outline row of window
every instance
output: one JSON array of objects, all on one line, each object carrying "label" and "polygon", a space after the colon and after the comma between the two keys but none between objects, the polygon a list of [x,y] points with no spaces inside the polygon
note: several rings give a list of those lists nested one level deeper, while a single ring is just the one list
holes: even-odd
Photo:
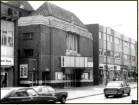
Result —
[{"label": "row of window", "polygon": [[132,56],[124,54],[124,60],[130,60],[135,61],[135,56]]},{"label": "row of window", "polygon": [[15,16],[23,17],[21,16],[23,16],[23,12],[15,10],[11,8],[9,8],[8,11],[8,15]]},{"label": "row of window", "polygon": [[14,41],[13,32],[11,31],[2,31],[1,29],[1,45],[4,46],[13,47],[13,39]]},{"label": "row of window", "polygon": [[[120,44],[120,39],[115,37],[114,39],[114,36],[108,35],[107,36],[107,41],[117,44],[121,45]],[[99,32],[99,39],[102,39],[106,40],[106,34],[104,32],[104,36],[102,32]],[[124,44],[124,47],[130,48],[130,43],[128,41],[124,41],[123,46]],[[131,43],[131,49],[135,49],[135,45]],[[115,38],[115,42],[114,40]],[[103,38],[103,37],[104,37],[105,38]]]},{"label": "row of window", "polygon": [[[102,56],[104,55],[105,57],[107,53],[107,58],[108,57],[115,58],[116,59],[120,59],[121,57],[120,58],[120,53],[119,52],[115,52],[115,53],[114,55],[114,51],[109,51],[108,49],[106,53],[106,50],[103,51],[103,49],[99,49],[99,55]],[[135,56],[132,56],[132,57],[129,55],[124,55],[124,60],[130,60],[135,61]]]}]

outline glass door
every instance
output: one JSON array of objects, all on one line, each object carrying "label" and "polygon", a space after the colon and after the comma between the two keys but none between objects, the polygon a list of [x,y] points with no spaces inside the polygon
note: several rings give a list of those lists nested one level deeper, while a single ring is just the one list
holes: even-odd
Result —
[{"label": "glass door", "polygon": [[35,72],[30,72],[29,74],[30,86],[36,86],[37,85],[37,81],[36,77]]}]

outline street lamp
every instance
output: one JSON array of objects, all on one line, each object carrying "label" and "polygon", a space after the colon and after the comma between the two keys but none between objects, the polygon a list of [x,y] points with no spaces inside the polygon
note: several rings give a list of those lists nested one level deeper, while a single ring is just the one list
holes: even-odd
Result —
[{"label": "street lamp", "polygon": [[106,80],[105,85],[109,84],[108,83],[108,78],[109,80],[108,75],[108,70],[107,57],[107,28],[118,26],[122,26],[122,24],[117,25],[111,26],[106,27]]}]

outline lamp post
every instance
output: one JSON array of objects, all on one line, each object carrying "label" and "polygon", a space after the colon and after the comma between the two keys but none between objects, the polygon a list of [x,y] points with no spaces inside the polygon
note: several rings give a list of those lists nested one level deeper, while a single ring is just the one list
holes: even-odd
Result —
[{"label": "lamp post", "polygon": [[107,58],[107,28],[118,26],[122,26],[122,24],[118,25],[110,26],[106,27],[106,80],[105,85],[109,84],[108,83],[108,78],[109,80],[108,75],[109,77],[108,73],[108,69]]}]

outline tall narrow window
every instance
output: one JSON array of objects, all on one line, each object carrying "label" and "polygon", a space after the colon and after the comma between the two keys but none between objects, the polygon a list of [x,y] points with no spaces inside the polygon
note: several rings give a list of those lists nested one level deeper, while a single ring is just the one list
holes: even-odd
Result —
[{"label": "tall narrow window", "polygon": [[2,31],[1,36],[1,45],[6,46],[7,44],[7,31]]},{"label": "tall narrow window", "polygon": [[126,55],[124,55],[124,60],[127,60],[128,58],[128,56]]},{"label": "tall narrow window", "polygon": [[107,41],[110,41],[110,35],[107,35]]},{"label": "tall narrow window", "polygon": [[114,37],[112,36],[110,36],[110,42],[114,43],[112,42],[114,42]]},{"label": "tall narrow window", "polygon": [[135,49],[135,45],[133,44],[131,44],[131,49]]},{"label": "tall narrow window", "polygon": [[77,43],[78,45],[77,40],[77,36],[74,36],[74,51],[78,52],[77,51]]},{"label": "tall narrow window", "polygon": [[115,42],[116,44],[120,44],[120,39],[119,38],[115,38]]},{"label": "tall narrow window", "polygon": [[102,32],[99,32],[99,39],[102,39]]},{"label": "tall narrow window", "polygon": [[71,34],[67,34],[66,37],[66,45],[67,51],[71,51],[78,52],[78,36],[76,35]]},{"label": "tall narrow window", "polygon": [[103,54],[103,49],[99,49],[99,56],[102,56]]},{"label": "tall narrow window", "polygon": [[113,59],[114,57],[114,52],[112,51],[111,50],[110,55]]},{"label": "tall narrow window", "polygon": [[68,51],[69,49],[69,35],[67,33],[66,38],[66,47]]},{"label": "tall narrow window", "polygon": [[8,46],[13,47],[13,32],[10,32],[9,30],[8,35]]},{"label": "tall narrow window", "polygon": [[115,59],[120,59],[120,53],[116,52],[115,55]]}]

